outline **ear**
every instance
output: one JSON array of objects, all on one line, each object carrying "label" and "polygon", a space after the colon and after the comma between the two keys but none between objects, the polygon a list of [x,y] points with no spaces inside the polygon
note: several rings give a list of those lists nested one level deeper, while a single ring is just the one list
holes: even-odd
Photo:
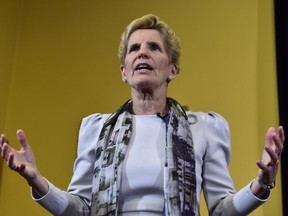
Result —
[{"label": "ear", "polygon": [[173,64],[171,66],[170,75],[169,73],[169,78],[170,80],[175,79],[178,73],[179,69],[177,65]]},{"label": "ear", "polygon": [[125,66],[121,64],[120,68],[122,79],[124,82],[127,82],[126,73]]}]

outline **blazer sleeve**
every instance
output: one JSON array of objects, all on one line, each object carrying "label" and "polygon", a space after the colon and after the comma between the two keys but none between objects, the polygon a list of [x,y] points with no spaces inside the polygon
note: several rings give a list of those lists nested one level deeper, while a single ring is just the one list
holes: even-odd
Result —
[{"label": "blazer sleeve", "polygon": [[209,215],[218,216],[230,215],[237,216],[247,215],[267,200],[267,199],[262,200],[253,195],[250,189],[251,182],[238,192],[235,191],[232,179],[231,179],[228,168],[230,160],[231,145],[230,144],[230,133],[227,121],[221,116],[213,112],[209,112],[204,119],[204,131],[206,139],[206,145],[207,145],[203,163],[203,187],[204,195],[209,211]]},{"label": "blazer sleeve", "polygon": [[32,191],[32,198],[54,215],[69,216],[84,215],[82,216],[90,215],[90,207],[92,188],[92,180],[95,157],[95,152],[96,146],[101,130],[103,126],[103,115],[97,114],[93,114],[83,119],[80,128],[79,133],[77,154],[77,158],[74,163],[73,176],[69,185],[67,192],[59,189],[47,180],[49,186],[49,190],[47,194],[39,199],[35,198]]}]

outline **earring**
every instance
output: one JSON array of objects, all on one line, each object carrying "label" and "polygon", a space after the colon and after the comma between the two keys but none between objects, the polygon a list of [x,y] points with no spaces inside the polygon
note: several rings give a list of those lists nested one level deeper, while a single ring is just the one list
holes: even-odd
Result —
[{"label": "earring", "polygon": [[122,80],[123,80],[123,82],[127,83],[127,80],[125,76]]}]

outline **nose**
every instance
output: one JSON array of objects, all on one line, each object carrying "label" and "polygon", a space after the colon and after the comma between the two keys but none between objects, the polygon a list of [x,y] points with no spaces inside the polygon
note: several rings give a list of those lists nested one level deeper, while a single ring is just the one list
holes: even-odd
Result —
[{"label": "nose", "polygon": [[138,54],[138,58],[148,58],[149,56],[147,49],[148,48],[144,46],[140,46],[142,47],[140,48]]}]

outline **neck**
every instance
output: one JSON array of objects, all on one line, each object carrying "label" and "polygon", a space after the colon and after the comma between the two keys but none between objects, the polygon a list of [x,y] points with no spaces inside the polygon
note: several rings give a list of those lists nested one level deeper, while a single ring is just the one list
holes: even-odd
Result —
[{"label": "neck", "polygon": [[139,115],[147,115],[160,114],[164,114],[168,113],[169,109],[168,105],[167,104],[166,94],[157,97],[157,96],[146,93],[141,93],[143,94],[132,94],[132,103],[133,101],[132,109],[134,114]]}]

